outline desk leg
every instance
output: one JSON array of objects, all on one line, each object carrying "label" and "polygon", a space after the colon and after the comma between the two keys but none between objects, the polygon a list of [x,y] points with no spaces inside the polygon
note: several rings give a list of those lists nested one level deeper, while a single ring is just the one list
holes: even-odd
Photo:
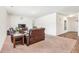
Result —
[{"label": "desk leg", "polygon": [[16,48],[15,43],[16,45],[15,41],[15,38],[13,38],[13,48]]},{"label": "desk leg", "polygon": [[25,37],[27,38],[27,46],[29,46],[29,37]]},{"label": "desk leg", "polygon": [[22,43],[24,46],[24,36],[22,39]]}]

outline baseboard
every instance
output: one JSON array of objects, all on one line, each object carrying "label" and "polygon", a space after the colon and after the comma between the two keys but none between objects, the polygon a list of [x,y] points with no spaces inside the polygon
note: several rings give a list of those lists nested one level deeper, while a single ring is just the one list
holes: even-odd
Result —
[{"label": "baseboard", "polygon": [[59,36],[68,32],[68,31],[65,32],[57,34],[57,36]]},{"label": "baseboard", "polygon": [[64,33],[56,35],[59,36],[63,34],[66,34]]},{"label": "baseboard", "polygon": [[58,36],[56,35],[45,34],[45,38],[47,36],[53,37],[51,36]]},{"label": "baseboard", "polygon": [[51,34],[45,33],[45,35],[52,36],[58,36],[55,34],[56,35]]}]

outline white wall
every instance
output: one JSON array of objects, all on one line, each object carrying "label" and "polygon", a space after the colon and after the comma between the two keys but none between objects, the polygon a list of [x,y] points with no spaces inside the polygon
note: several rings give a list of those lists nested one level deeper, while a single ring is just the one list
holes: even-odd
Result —
[{"label": "white wall", "polygon": [[[66,17],[62,14],[60,13],[56,13],[56,35],[59,35],[64,33],[68,31],[68,21]],[[66,26],[67,26],[67,30],[64,30],[64,23],[65,19],[67,21]]]},{"label": "white wall", "polygon": [[6,10],[2,7],[0,7],[0,51],[1,49],[3,44],[5,39],[6,39],[6,35],[7,25],[7,14]]},{"label": "white wall", "polygon": [[[69,17],[67,17],[59,13],[56,13],[56,19],[57,25],[56,23],[57,27],[56,25],[57,29],[57,32],[56,30],[57,34],[58,35],[71,31],[78,32],[78,21],[77,23],[78,17],[77,16]],[[68,21],[67,22],[67,26],[66,24],[67,27],[67,30],[64,30],[64,20]]]},{"label": "white wall", "polygon": [[[50,14],[37,18],[35,21],[36,24],[34,24],[38,27],[44,27],[45,29],[45,33],[49,35],[57,35],[62,34],[68,31],[68,22],[67,18],[62,14],[58,13],[52,13],[54,14]],[[67,30],[64,30],[64,20],[66,20],[67,22]]]},{"label": "white wall", "polygon": [[38,27],[44,27],[45,29],[45,33],[49,35],[56,35],[56,13],[52,13],[54,14],[50,14],[37,18],[35,21],[35,25]]},{"label": "white wall", "polygon": [[79,35],[79,12],[78,14],[78,37]]},{"label": "white wall", "polygon": [[73,31],[78,32],[78,21],[77,23],[78,17],[76,16],[74,17],[68,17],[68,27],[69,25],[68,29],[69,31]]},{"label": "white wall", "polygon": [[32,28],[32,19],[24,16],[20,16],[14,15],[9,15],[10,25],[9,27],[13,27],[14,28],[18,26],[18,24],[27,24],[25,25],[29,28]]}]

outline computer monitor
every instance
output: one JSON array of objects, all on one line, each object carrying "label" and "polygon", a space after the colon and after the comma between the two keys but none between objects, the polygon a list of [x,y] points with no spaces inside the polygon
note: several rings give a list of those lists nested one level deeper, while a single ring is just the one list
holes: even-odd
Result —
[{"label": "computer monitor", "polygon": [[25,28],[26,26],[26,24],[18,24],[18,27],[21,28]]}]

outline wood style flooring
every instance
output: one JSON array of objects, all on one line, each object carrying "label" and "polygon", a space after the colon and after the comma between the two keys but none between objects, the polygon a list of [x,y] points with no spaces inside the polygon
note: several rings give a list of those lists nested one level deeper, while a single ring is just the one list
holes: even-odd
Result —
[{"label": "wood style flooring", "polygon": [[77,40],[67,38],[56,36],[47,36],[46,35],[45,40],[39,42],[31,45],[30,46],[24,45],[16,45],[16,48],[13,48],[13,43],[12,45],[10,37],[7,37],[7,38],[4,43],[3,47],[1,51],[1,53],[68,53],[72,52],[72,48],[73,49],[75,45]]},{"label": "wood style flooring", "polygon": [[70,53],[69,52],[75,53],[79,53],[79,37],[77,36],[77,32],[69,32],[62,34],[58,36],[46,36],[44,41],[39,42],[31,45],[29,46],[23,45],[25,46],[21,45],[17,45],[16,48],[13,48],[13,45],[12,45],[10,37],[7,38],[4,43],[1,53],[6,53],[4,52],[9,53],[23,53],[27,52],[36,53],[36,52],[41,53],[49,53],[47,52],[54,53],[52,52],[56,53],[54,52],[61,53],[65,53],[63,52],[68,53],[66,52]]},{"label": "wood style flooring", "polygon": [[72,39],[76,39],[77,40],[78,39],[78,35],[77,32],[69,32],[65,33],[57,36],[69,38]]},{"label": "wood style flooring", "polygon": [[77,32],[69,32],[65,33],[57,36],[64,37],[77,40],[77,42],[73,50],[71,51],[74,53],[79,53],[79,38]]}]

